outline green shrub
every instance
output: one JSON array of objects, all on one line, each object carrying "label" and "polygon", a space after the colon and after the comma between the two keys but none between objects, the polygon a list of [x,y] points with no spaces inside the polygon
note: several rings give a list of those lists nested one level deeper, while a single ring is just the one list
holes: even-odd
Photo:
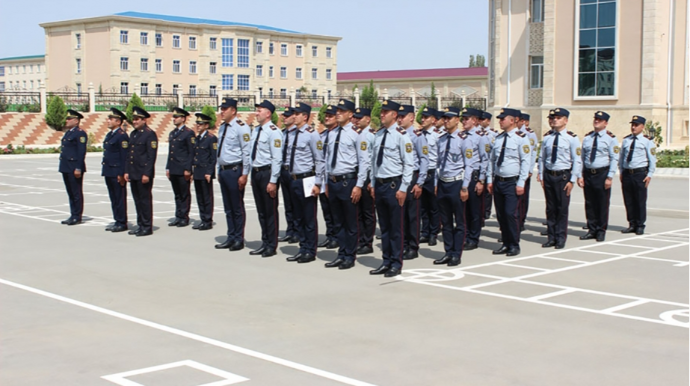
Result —
[{"label": "green shrub", "polygon": [[209,127],[211,130],[216,128],[216,123],[217,117],[216,110],[213,106],[205,105],[202,110],[201,113],[211,117],[211,121]]},{"label": "green shrub", "polygon": [[131,98],[127,105],[125,113],[127,117],[127,121],[131,124],[132,123],[133,113],[133,109],[135,106],[139,107],[143,109],[144,107],[143,101],[141,99],[136,93],[134,93]]},{"label": "green shrub", "polygon": [[46,111],[45,118],[46,124],[50,127],[55,130],[61,130],[65,126],[67,114],[67,108],[63,101],[61,97],[57,96],[51,96],[48,100],[47,113]]}]

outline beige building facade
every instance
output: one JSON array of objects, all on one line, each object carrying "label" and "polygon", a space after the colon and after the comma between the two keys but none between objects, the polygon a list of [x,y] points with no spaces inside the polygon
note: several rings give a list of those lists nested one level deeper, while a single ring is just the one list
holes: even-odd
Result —
[{"label": "beige building facade", "polygon": [[41,84],[44,84],[46,75],[45,59],[44,55],[31,56],[13,57],[0,59],[0,92],[5,91],[30,91],[37,92]]},{"label": "beige building facade", "polygon": [[48,91],[66,87],[85,90],[91,82],[97,90],[113,92],[151,94],[159,93],[210,94],[230,93],[271,95],[288,94],[291,89],[319,93],[328,88],[335,89],[337,69],[337,44],[340,38],[289,31],[271,27],[201,19],[126,12],[115,15],[40,24],[45,29],[46,47],[45,63],[48,70],[46,80]]},{"label": "beige building facade", "polygon": [[600,109],[610,113],[609,129],[618,135],[628,135],[630,117],[637,114],[660,124],[665,147],[678,148],[688,145],[688,1],[670,0],[489,0],[489,105],[496,111],[503,107],[517,108],[532,114],[531,126],[538,131],[548,130],[546,116],[550,108],[563,107],[571,111],[568,128],[582,136],[591,130],[593,113]]}]

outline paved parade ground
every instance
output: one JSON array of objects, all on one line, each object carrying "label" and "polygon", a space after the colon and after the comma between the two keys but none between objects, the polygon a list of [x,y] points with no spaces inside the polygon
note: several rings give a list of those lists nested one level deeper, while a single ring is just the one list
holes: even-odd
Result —
[{"label": "paved parade ground", "polygon": [[[153,193],[154,235],[144,238],[103,231],[112,220],[106,187],[100,174],[100,154],[89,154],[84,185],[86,223],[70,227],[60,224],[70,213],[56,155],[0,158],[0,386],[143,385],[147,386],[270,385],[689,385],[689,263],[688,178],[655,178],[651,182],[646,233],[642,236],[620,234],[627,223],[617,176],[613,188],[609,233],[605,242],[581,241],[577,238],[585,234],[582,190],[576,187],[571,201],[569,236],[565,250],[541,249],[544,212],[543,194],[535,179],[521,255],[512,258],[491,255],[499,235],[495,217],[487,221],[478,250],[465,252],[460,267],[433,266],[432,260],[443,256],[443,245],[421,247],[419,259],[404,262],[402,275],[391,280],[367,273],[381,263],[378,239],[373,254],[358,257],[355,268],[345,271],[324,268],[323,263],[336,258],[336,250],[319,250],[317,260],[308,264],[287,263],[284,258],[297,252],[297,246],[280,243],[278,255],[266,259],[249,255],[250,249],[260,246],[260,230],[250,190],[245,197],[248,218],[246,229],[247,248],[238,252],[214,249],[214,244],[224,240],[226,228],[220,191],[215,183],[215,229],[204,232],[166,226],[174,214],[172,188],[165,177],[164,158],[159,156]],[[137,219],[129,193],[129,224]],[[193,196],[192,220],[200,220]],[[281,210],[281,231],[286,226]]]}]

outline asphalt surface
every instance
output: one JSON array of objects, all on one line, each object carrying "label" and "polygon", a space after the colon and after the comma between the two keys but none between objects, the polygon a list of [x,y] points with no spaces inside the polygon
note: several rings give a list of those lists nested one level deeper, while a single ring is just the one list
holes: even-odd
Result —
[{"label": "asphalt surface", "polygon": [[[181,386],[246,384],[253,385],[681,385],[689,384],[688,178],[654,178],[649,191],[647,234],[641,236],[620,234],[626,223],[619,182],[614,184],[608,236],[606,242],[580,241],[584,219],[582,190],[575,188],[570,207],[570,235],[564,250],[541,249],[544,212],[543,194],[534,180],[527,230],[523,234],[522,255],[512,258],[493,256],[498,230],[495,219],[488,220],[479,249],[464,253],[461,267],[435,267],[431,261],[443,255],[442,243],[434,247],[423,246],[418,259],[404,263],[402,276],[392,279],[367,274],[381,263],[377,240],[374,253],[359,257],[355,268],[345,271],[326,269],[322,264],[335,258],[335,250],[319,250],[317,261],[307,264],[287,263],[284,258],[297,252],[297,246],[281,243],[279,255],[265,259],[248,255],[251,248],[259,246],[260,230],[250,190],[245,197],[248,218],[246,230],[247,248],[238,252],[213,249],[215,243],[224,240],[225,228],[220,191],[215,183],[215,228],[205,232],[167,227],[167,220],[174,217],[172,189],[164,176],[164,158],[159,158],[154,186],[154,235],[142,238],[103,231],[112,220],[98,155],[88,155],[84,187],[86,223],[71,227],[58,223],[69,216],[66,193],[57,166],[57,156],[0,157],[0,385],[110,385]],[[130,196],[128,205],[130,224],[136,217]],[[199,220],[194,196],[191,218]]]}]

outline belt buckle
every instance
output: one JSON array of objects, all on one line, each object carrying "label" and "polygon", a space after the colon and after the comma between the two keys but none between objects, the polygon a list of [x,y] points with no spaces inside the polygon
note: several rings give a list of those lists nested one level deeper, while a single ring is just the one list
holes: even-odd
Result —
[{"label": "belt buckle", "polygon": [[390,184],[391,189],[395,189],[397,186],[395,182],[396,181],[392,181]]},{"label": "belt buckle", "polygon": [[597,174],[597,170],[595,169],[591,169],[590,172],[592,174]]},{"label": "belt buckle", "polygon": [[333,182],[337,182],[336,177],[334,176],[329,176],[329,179]]}]

